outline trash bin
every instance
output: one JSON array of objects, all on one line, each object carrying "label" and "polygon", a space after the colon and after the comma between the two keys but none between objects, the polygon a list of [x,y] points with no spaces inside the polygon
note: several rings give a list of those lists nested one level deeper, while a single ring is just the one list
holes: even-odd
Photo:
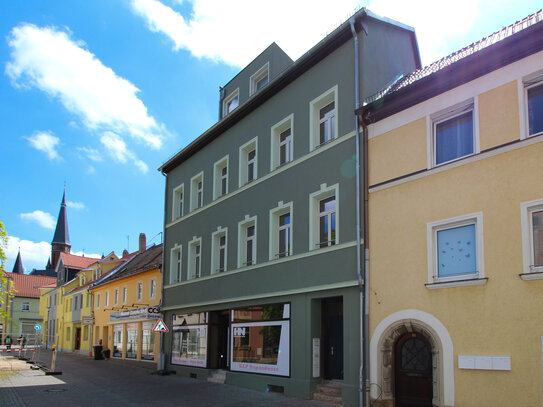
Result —
[{"label": "trash bin", "polygon": [[103,346],[102,345],[95,345],[94,347],[93,345],[94,353],[94,359],[97,360],[103,360],[102,352],[103,348]]},{"label": "trash bin", "polygon": [[104,349],[102,352],[103,356],[105,359],[109,359],[110,357],[110,349]]}]

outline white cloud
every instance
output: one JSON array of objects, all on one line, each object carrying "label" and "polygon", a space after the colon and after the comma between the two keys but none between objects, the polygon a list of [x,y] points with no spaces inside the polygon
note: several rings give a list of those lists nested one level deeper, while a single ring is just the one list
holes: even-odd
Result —
[{"label": "white cloud", "polygon": [[49,243],[43,241],[41,242],[35,242],[27,240],[23,240],[14,236],[10,236],[6,252],[6,255],[8,259],[8,263],[6,269],[7,271],[11,271],[15,262],[20,247],[23,266],[25,270],[29,271],[35,268],[38,269],[44,269],[51,254],[51,247]]},{"label": "white cloud", "polygon": [[429,0],[417,0],[413,1],[397,0],[370,0],[367,8],[376,13],[396,20],[415,28],[424,66],[456,50],[450,50],[446,48],[450,39],[469,30],[477,20],[482,1],[470,0],[459,0],[452,2]]},{"label": "white cloud", "polygon": [[133,152],[128,149],[126,144],[124,140],[117,134],[112,132],[104,132],[100,140],[110,155],[117,161],[122,163],[126,163],[130,161],[143,173],[147,173],[148,167],[144,162],[138,159]]},{"label": "white cloud", "polygon": [[72,208],[76,210],[82,210],[86,208],[84,204],[80,202],[68,201],[67,201],[66,205],[68,206],[66,207]]},{"label": "white cloud", "polygon": [[49,159],[61,159],[56,149],[60,141],[60,138],[54,136],[52,132],[46,131],[38,131],[31,136],[26,138],[30,143],[32,147],[36,149],[45,153]]},{"label": "white cloud", "polygon": [[40,226],[47,229],[54,230],[55,228],[56,222],[54,218],[50,213],[44,212],[40,210],[36,210],[29,213],[20,213],[20,218],[34,222],[35,222]]},{"label": "white cloud", "polygon": [[132,0],[131,5],[135,13],[143,17],[151,31],[162,33],[173,41],[175,49],[186,49],[198,57],[205,57],[237,66],[245,66],[275,40],[291,58],[296,59],[354,13],[355,9],[360,3],[355,0],[337,0],[332,4],[326,0],[314,0],[309,3],[304,1],[276,0],[271,7],[246,0],[195,0],[191,2],[194,11],[189,18],[184,17],[178,12],[157,0]]},{"label": "white cloud", "polygon": [[103,158],[101,154],[98,150],[92,148],[86,147],[77,147],[77,150],[85,155],[90,160],[95,162],[99,162],[103,161]]},{"label": "white cloud", "polygon": [[79,256],[82,256],[90,258],[95,258],[100,259],[102,256],[99,254],[92,254],[86,253],[83,251],[79,251],[77,252],[72,252],[71,254]]},{"label": "white cloud", "polygon": [[71,34],[54,27],[40,27],[30,24],[21,24],[11,30],[7,41],[11,50],[11,59],[6,65],[6,72],[15,86],[35,87],[60,100],[66,109],[79,117],[85,126],[92,131],[113,131],[128,136],[153,148],[159,148],[166,133],[163,125],[157,123],[153,117],[149,115],[146,106],[137,96],[139,90],[129,81],[119,76],[111,69],[103,65],[97,57],[85,48],[84,43],[71,39]]}]

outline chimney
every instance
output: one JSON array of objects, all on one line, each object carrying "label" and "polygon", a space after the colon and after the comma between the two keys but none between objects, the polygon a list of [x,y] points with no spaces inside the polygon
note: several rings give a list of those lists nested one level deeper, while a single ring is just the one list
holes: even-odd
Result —
[{"label": "chimney", "polygon": [[122,255],[123,258],[127,257],[129,254],[128,250],[126,249],[124,249]]},{"label": "chimney", "polygon": [[140,233],[139,238],[139,252],[141,253],[145,251],[146,249],[146,236],[144,233]]}]

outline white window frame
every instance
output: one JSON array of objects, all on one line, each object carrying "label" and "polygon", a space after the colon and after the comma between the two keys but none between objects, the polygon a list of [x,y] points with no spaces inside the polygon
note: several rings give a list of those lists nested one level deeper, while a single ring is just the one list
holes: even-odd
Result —
[{"label": "white window frame", "polygon": [[[257,221],[257,216],[250,217],[247,214],[244,219],[238,223],[238,268],[247,267],[257,264],[257,238],[258,234]],[[252,238],[252,245],[253,255],[252,264],[247,264],[247,231],[250,226],[254,226],[254,235]]]},{"label": "white window frame", "polygon": [[[24,312],[30,312],[30,302],[28,301],[23,301],[21,305],[21,311]],[[25,306],[26,304],[26,308]]]},{"label": "white window frame", "polygon": [[320,139],[320,110],[332,102],[334,102],[334,117],[335,117],[333,130],[334,136],[330,141],[336,140],[339,136],[338,128],[339,118],[338,111],[339,107],[338,102],[338,85],[336,85],[329,89],[311,101],[309,105],[309,116],[310,124],[309,128],[310,144],[310,149],[311,151],[320,146],[321,146]]},{"label": "white window frame", "polygon": [[[445,165],[480,153],[479,121],[478,120],[479,115],[478,108],[478,98],[474,97],[456,104],[433,114],[427,117],[427,135],[428,157],[428,169]],[[438,124],[442,123],[468,112],[468,111],[472,111],[473,135],[473,153],[462,156],[437,164],[436,141],[436,129]]]},{"label": "white window frame", "polygon": [[263,87],[267,86],[269,83],[269,62],[268,62],[263,66],[254,74],[250,77],[250,95],[257,93],[260,89],[257,88],[258,83],[263,79],[266,78],[267,80]]},{"label": "white window frame", "polygon": [[101,294],[99,293],[97,293],[96,298],[96,308],[99,309],[100,307],[100,300]]},{"label": "white window frame", "polygon": [[[237,88],[226,97],[223,101],[223,117],[224,117],[236,109],[239,105],[239,88]],[[237,98],[238,102],[236,106],[229,110],[229,106],[232,101]]]},{"label": "white window frame", "polygon": [[[293,254],[293,202],[284,203],[280,201],[277,206],[269,211],[269,260],[273,260],[294,255]],[[279,225],[279,221],[281,216],[288,213],[290,214],[290,223],[288,227],[290,231],[289,251],[282,256],[279,252],[279,238],[281,227]]]},{"label": "white window frame", "polygon": [[138,281],[137,284],[137,301],[142,301],[143,297],[143,281]]},{"label": "white window frame", "polygon": [[116,288],[114,290],[114,304],[115,306],[118,305],[119,295],[119,290],[120,289]]},{"label": "white window frame", "polygon": [[[191,189],[190,204],[190,208],[191,212],[202,207],[203,207],[204,176],[203,170],[201,172],[191,178]],[[198,185],[201,181],[201,188],[198,188]]]},{"label": "white window frame", "polygon": [[[187,280],[190,280],[202,277],[202,238],[194,236],[192,240],[188,244],[188,250],[189,254],[188,257],[188,261]],[[196,247],[200,246],[199,247],[199,255],[196,251]],[[198,269],[195,268],[198,264]],[[199,262],[197,261],[199,257]]]},{"label": "white window frame", "polygon": [[182,252],[182,245],[176,244],[170,251],[170,284],[176,283],[182,281],[182,274],[183,270],[182,263],[183,259]]},{"label": "white window frame", "polygon": [[[211,275],[216,274],[227,271],[228,236],[228,228],[223,227],[219,226],[215,232],[213,232],[211,237],[212,245],[211,271],[210,273]],[[220,251],[222,247],[224,250],[224,266],[223,270],[220,270]],[[223,248],[221,245],[220,240],[223,236],[225,239],[225,243]]]},{"label": "white window frame", "polygon": [[[478,212],[469,214],[427,223],[427,251],[428,273],[428,284],[454,282],[458,282],[484,279],[484,253],[483,216],[482,212]],[[460,275],[445,277],[439,277],[438,274],[437,232],[444,230],[470,225],[475,224],[476,258],[477,272],[472,274]]]},{"label": "white window frame", "polygon": [[105,291],[104,300],[104,306],[106,309],[109,305],[109,291],[107,291],[109,290]]},{"label": "white window frame", "polygon": [[128,295],[128,288],[127,286],[123,286],[123,291],[122,296],[123,294],[122,303],[125,304],[126,304]]},{"label": "white window frame", "polygon": [[[294,141],[294,115],[291,114],[271,127],[271,144],[270,167],[270,172],[281,166],[293,161],[294,154],[293,150],[294,146],[293,139]],[[290,129],[289,144],[287,161],[281,165],[280,158],[280,154],[281,144],[280,137],[286,130]]]},{"label": "white window frame", "polygon": [[[229,155],[227,155],[222,158],[214,163],[214,174],[213,195],[213,199],[216,199],[224,195],[228,194],[229,190]],[[224,193],[222,189],[223,180],[225,180],[226,186]],[[226,167],[226,175],[223,174],[222,171]]]},{"label": "white window frame", "polygon": [[[258,137],[255,137],[241,146],[239,149],[239,187],[241,187],[248,183],[253,181],[258,178]],[[253,173],[254,178],[249,181],[248,176],[248,168],[250,161],[248,155],[253,149],[255,152],[255,156],[253,160]]]},{"label": "white window frame", "polygon": [[538,136],[543,134],[543,131],[538,133],[530,134],[529,109],[529,104],[528,93],[529,89],[538,87],[543,86],[543,74],[540,70],[538,72],[523,78],[523,82],[524,92],[523,96],[524,100],[524,114],[525,128],[526,128],[525,132],[526,136],[522,138],[528,138]]},{"label": "white window frame", "polygon": [[156,288],[157,281],[156,283],[156,278],[151,278],[149,281],[149,299],[154,299],[156,296]]},{"label": "white window frame", "polygon": [[532,216],[531,216],[533,212],[538,212],[543,210],[543,199],[539,199],[526,202],[520,203],[521,211],[522,243],[523,263],[523,268],[521,277],[524,279],[534,279],[543,278],[543,266],[533,266],[534,254],[533,227]]},{"label": "white window frame", "polygon": [[183,216],[185,208],[184,207],[184,182],[176,187],[173,191],[172,206],[172,221],[173,221]]},{"label": "white window frame", "polygon": [[318,190],[310,194],[309,199],[309,250],[323,249],[320,246],[320,210],[319,205],[322,200],[327,199],[334,196],[336,201],[335,222],[336,226],[335,233],[335,239],[334,246],[340,243],[340,225],[339,184],[337,183],[330,186],[326,184],[321,184],[319,192]]}]

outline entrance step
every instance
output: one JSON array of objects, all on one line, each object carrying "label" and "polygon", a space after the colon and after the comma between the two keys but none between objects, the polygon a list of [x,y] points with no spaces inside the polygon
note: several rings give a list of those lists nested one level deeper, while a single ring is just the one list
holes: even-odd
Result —
[{"label": "entrance step", "polygon": [[226,371],[224,370],[214,370],[211,374],[207,379],[208,382],[223,384],[226,382]]},{"label": "entrance step", "polygon": [[316,392],[313,395],[313,399],[328,403],[332,405],[339,406],[343,406],[342,399],[342,382],[336,381],[323,381],[323,383],[317,386]]}]

